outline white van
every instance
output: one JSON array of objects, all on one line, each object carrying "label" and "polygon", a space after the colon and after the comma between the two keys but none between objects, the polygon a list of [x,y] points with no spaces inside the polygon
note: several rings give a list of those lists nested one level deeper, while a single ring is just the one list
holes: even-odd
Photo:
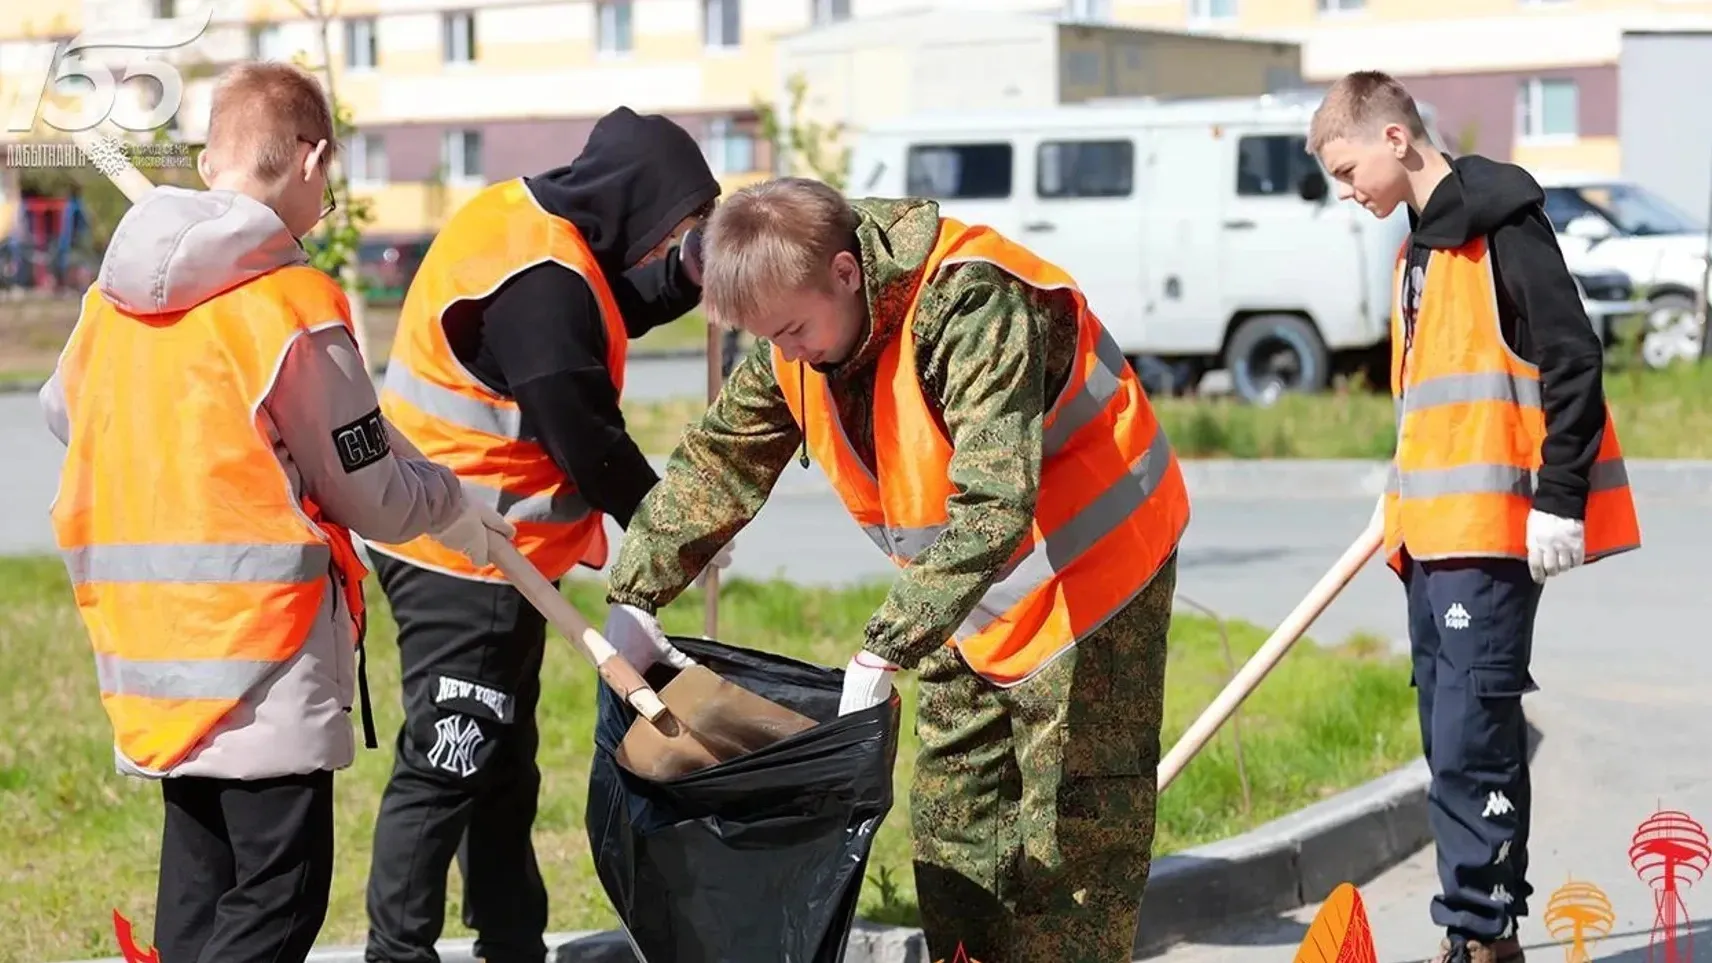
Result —
[{"label": "white van", "polygon": [[1336,201],[1324,171],[1305,150],[1307,128],[1320,94],[1178,100],[1115,100],[1040,109],[920,114],[869,126],[853,148],[845,191],[851,196],[919,196],[937,199],[947,216],[988,224],[1071,273],[1128,356],[1154,356],[1172,367],[1174,388],[1193,388],[1208,370],[1228,369],[1234,390],[1248,399],[1267,399],[1280,390],[1318,390],[1337,372],[1366,369],[1385,385],[1393,261],[1409,226],[1403,208],[1381,222],[1352,201]]}]

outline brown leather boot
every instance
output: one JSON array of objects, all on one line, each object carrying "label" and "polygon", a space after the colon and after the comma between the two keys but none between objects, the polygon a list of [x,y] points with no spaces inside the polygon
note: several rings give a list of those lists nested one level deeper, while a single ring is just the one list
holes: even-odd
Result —
[{"label": "brown leather boot", "polygon": [[1476,940],[1468,940],[1459,946],[1453,947],[1451,940],[1447,937],[1441,941],[1439,952],[1430,963],[1525,963],[1525,955],[1518,938],[1511,936],[1500,939],[1489,944]]}]

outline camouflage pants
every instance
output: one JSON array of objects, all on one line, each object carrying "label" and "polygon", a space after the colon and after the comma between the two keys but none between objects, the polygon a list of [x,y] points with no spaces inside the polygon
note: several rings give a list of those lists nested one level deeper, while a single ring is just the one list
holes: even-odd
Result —
[{"label": "camouflage pants", "polygon": [[916,883],[930,960],[952,960],[960,943],[968,959],[989,963],[1118,963],[1131,960],[1140,904],[1151,865],[1167,638],[1176,573],[1174,556],[1142,593],[1094,634],[1024,683],[1005,690],[978,677],[947,647],[920,663],[917,731],[921,744],[910,798]]}]

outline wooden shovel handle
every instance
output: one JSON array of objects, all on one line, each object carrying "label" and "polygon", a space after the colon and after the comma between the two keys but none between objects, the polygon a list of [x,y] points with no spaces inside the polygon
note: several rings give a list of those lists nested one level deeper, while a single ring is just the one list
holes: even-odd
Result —
[{"label": "wooden shovel handle", "polygon": [[[710,407],[717,400],[723,385],[722,347],[723,333],[718,325],[708,322],[706,326],[706,385],[707,401]],[[704,571],[702,585],[704,596],[704,636],[710,639],[716,639],[718,632],[719,584],[719,569],[710,565]]]},{"label": "wooden shovel handle", "polygon": [[1381,545],[1383,538],[1383,521],[1377,516],[1289,614],[1212,703],[1192,724],[1161,762],[1158,771],[1158,790],[1162,793],[1195,755],[1306,631],[1325,608],[1347,584]]},{"label": "wooden shovel handle", "polygon": [[657,694],[642,677],[568,600],[500,533],[488,530],[488,557],[561,634],[593,664],[604,681],[629,702],[640,715],[652,722],[658,721],[666,712],[666,707]]}]

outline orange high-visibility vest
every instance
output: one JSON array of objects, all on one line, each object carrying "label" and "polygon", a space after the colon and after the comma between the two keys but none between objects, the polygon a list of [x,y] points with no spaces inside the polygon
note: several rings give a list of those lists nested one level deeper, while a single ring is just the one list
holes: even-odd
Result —
[{"label": "orange high-visibility vest", "polygon": [[[942,266],[971,261],[987,261],[1035,288],[1069,290],[1078,309],[1078,363],[1046,416],[1040,490],[1031,531],[948,643],[954,646],[971,669],[1000,687],[1019,684],[1104,623],[1144,588],[1176,548],[1189,519],[1189,500],[1179,464],[1140,384],[1125,357],[1066,273],[985,226],[970,226],[945,218],[936,246],[923,267],[924,288]],[[793,416],[849,513],[900,568],[933,543],[948,523],[947,500],[957,492],[948,474],[953,449],[918,381],[914,324],[921,289],[906,311],[901,333],[877,360],[873,421],[875,469],[871,470],[850,445],[825,376],[772,350],[773,369]]]},{"label": "orange high-visibility vest", "polygon": [[[1546,431],[1539,369],[1517,356],[1504,340],[1486,239],[1477,238],[1456,249],[1430,252],[1412,346],[1405,350],[1402,298],[1408,241],[1399,254],[1394,275],[1391,378],[1398,426],[1398,443],[1384,500],[1384,548],[1390,568],[1403,575],[1403,548],[1416,560],[1482,557],[1527,560],[1526,523],[1532,504]],[[1640,531],[1615,424],[1607,405],[1602,442],[1591,471],[1585,518],[1586,559],[1588,563],[1640,546]]]},{"label": "orange high-visibility vest", "polygon": [[[559,578],[579,562],[598,569],[606,563],[608,548],[602,514],[592,509],[538,441],[526,436],[516,400],[492,391],[469,373],[452,352],[445,324],[446,312],[457,302],[485,299],[520,271],[550,261],[576,272],[593,290],[601,306],[607,341],[607,367],[615,389],[621,394],[629,338],[608,283],[579,231],[569,222],[544,212],[519,178],[486,187],[457,212],[432,243],[408,291],[401,314],[381,395],[383,413],[427,458],[454,470],[467,493],[484,500],[514,524],[518,550],[550,579]],[[372,545],[376,550],[446,574],[483,581],[504,582],[497,566],[474,567],[467,558],[425,535],[403,545]]]},{"label": "orange high-visibility vest", "polygon": [[50,517],[93,648],[103,705],[112,724],[117,751],[139,769],[164,775],[180,762],[282,664],[297,654],[315,623],[331,577],[338,580],[362,641],[364,616],[361,582],[367,574],[345,528],[325,520],[312,500],[294,497],[260,409],[291,344],[318,329],[349,323],[346,297],[326,274],[305,265],[268,273],[175,316],[136,318],[108,303],[92,287],[59,364],[69,420],[69,443]]}]

